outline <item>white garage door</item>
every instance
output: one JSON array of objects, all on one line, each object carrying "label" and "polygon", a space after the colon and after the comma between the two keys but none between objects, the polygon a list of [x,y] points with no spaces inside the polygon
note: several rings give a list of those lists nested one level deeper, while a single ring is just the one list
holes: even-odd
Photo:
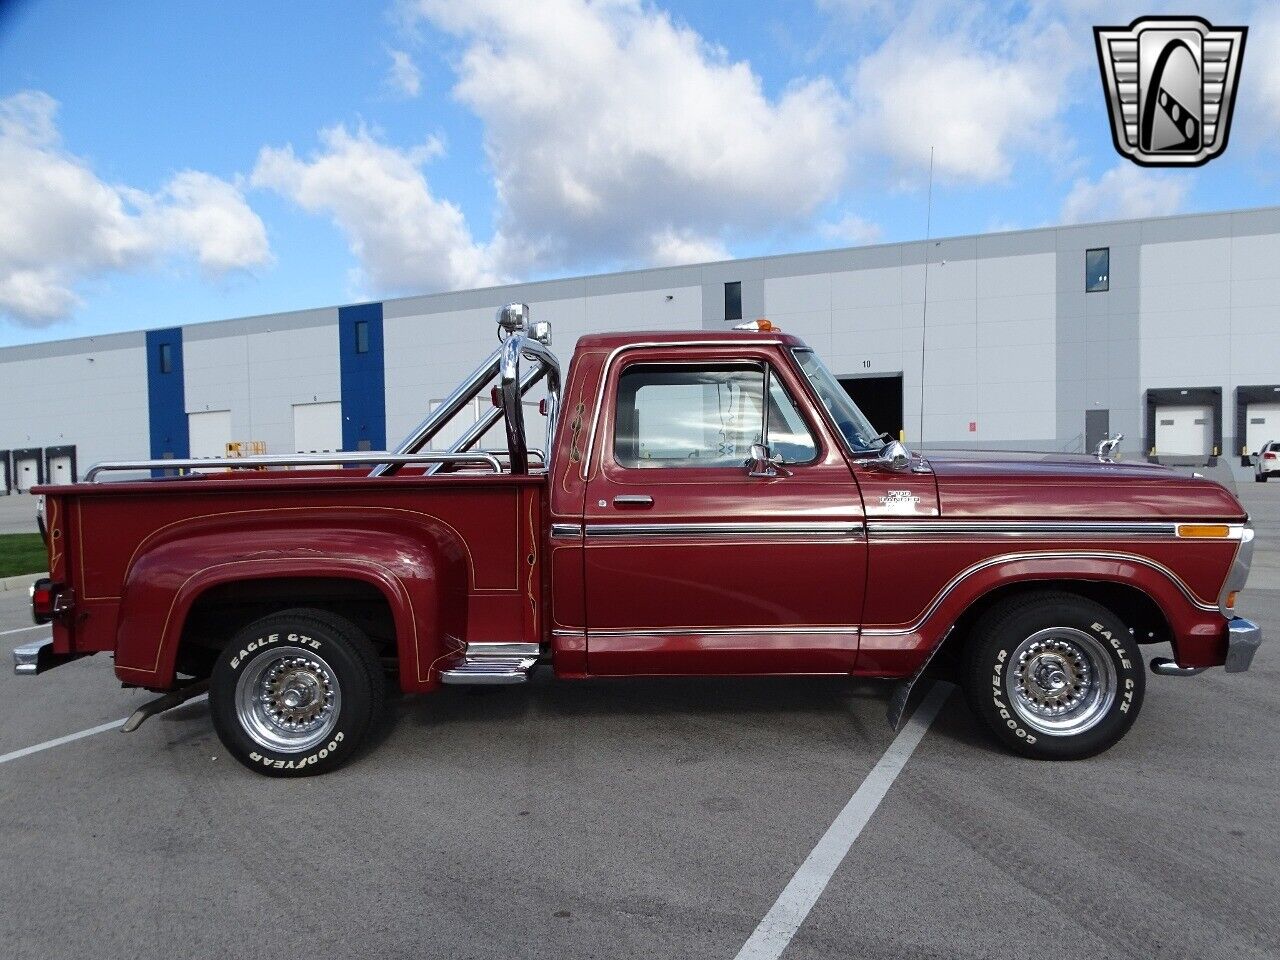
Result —
[{"label": "white garage door", "polygon": [[1209,457],[1211,453],[1213,438],[1212,407],[1208,405],[1179,405],[1175,406],[1158,406],[1155,413],[1156,421],[1155,447],[1157,456]]},{"label": "white garage door", "polygon": [[1280,403],[1252,403],[1247,406],[1246,425],[1246,445],[1248,453],[1255,454],[1263,444],[1272,441],[1280,441]]},{"label": "white garage door", "polygon": [[49,461],[49,482],[53,484],[66,484],[76,482],[73,474],[71,457],[68,455],[52,456]]},{"label": "white garage door", "polygon": [[15,459],[14,468],[14,487],[19,492],[26,492],[39,483],[39,464],[37,459],[33,458]]},{"label": "white garage door", "polygon": [[342,446],[342,418],[340,402],[320,403],[293,405],[294,441],[295,451],[299,453],[323,453],[340,451]]},{"label": "white garage door", "polygon": [[211,411],[188,414],[189,428],[189,448],[191,457],[200,459],[221,458],[226,457],[226,446],[231,440],[231,414],[229,410]]}]

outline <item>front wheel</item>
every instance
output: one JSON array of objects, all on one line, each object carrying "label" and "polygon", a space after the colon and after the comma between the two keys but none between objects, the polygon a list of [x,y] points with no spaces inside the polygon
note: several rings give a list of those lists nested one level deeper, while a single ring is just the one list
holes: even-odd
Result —
[{"label": "front wheel", "polygon": [[985,721],[997,738],[1018,753],[1038,759],[1082,759],[1106,751],[1126,734],[1140,711],[1145,689],[1144,665],[1128,627],[1105,606],[1071,594],[1046,592],[1020,597],[998,605],[981,618],[975,626],[967,647],[966,691],[972,709]]},{"label": "front wheel", "polygon": [[345,619],[321,610],[297,609],[270,615],[243,628],[217,658],[210,680],[209,696],[214,727],[225,748],[240,762],[259,773],[280,777],[311,775],[333,769],[353,756],[382,708],[384,680],[377,654],[360,629]]}]

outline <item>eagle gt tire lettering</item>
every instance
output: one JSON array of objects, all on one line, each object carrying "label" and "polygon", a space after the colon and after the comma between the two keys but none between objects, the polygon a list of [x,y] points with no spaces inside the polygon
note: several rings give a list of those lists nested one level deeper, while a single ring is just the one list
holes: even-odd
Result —
[{"label": "eagle gt tire lettering", "polygon": [[270,615],[245,627],[232,638],[218,658],[210,680],[210,707],[215,729],[224,746],[238,761],[260,774],[279,777],[304,776],[333,770],[355,754],[382,709],[385,681],[379,658],[366,636],[349,620],[325,611],[301,608]]},{"label": "eagle gt tire lettering", "polygon": [[970,706],[1001,742],[1015,752],[1037,759],[1082,759],[1105,751],[1125,736],[1140,711],[1145,689],[1144,664],[1127,626],[1109,609],[1091,600],[1067,593],[1039,592],[1005,600],[983,615],[975,624],[967,642],[964,681]]}]

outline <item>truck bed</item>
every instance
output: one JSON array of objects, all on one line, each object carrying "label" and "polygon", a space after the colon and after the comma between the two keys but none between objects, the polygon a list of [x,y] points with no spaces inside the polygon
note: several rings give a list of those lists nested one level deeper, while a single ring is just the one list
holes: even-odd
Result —
[{"label": "truck bed", "polygon": [[113,651],[121,680],[160,690],[173,685],[177,648],[189,634],[188,617],[199,603],[253,604],[241,585],[220,595],[219,588],[250,577],[262,583],[303,578],[323,587],[353,583],[384,599],[406,662],[415,666],[401,682],[409,690],[434,686],[440,666],[471,642],[541,642],[542,518],[546,484],[544,475],[402,472],[394,476],[372,477],[364,470],[337,470],[222,472],[163,479],[38,488],[45,495],[52,579],[74,590],[76,616],[54,624],[55,652],[62,654]]}]

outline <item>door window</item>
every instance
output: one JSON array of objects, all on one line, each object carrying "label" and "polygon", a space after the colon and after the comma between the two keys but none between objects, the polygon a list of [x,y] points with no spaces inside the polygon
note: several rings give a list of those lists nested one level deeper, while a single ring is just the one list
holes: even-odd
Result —
[{"label": "door window", "polygon": [[[762,442],[767,429],[762,400],[765,390],[765,368],[759,365],[727,365],[639,364],[628,367],[619,378],[614,450],[616,463],[627,468],[742,467],[749,457],[751,445]],[[767,439],[772,454],[786,463],[806,463],[817,459],[817,447],[812,435],[784,386],[774,376],[770,376]]]}]

